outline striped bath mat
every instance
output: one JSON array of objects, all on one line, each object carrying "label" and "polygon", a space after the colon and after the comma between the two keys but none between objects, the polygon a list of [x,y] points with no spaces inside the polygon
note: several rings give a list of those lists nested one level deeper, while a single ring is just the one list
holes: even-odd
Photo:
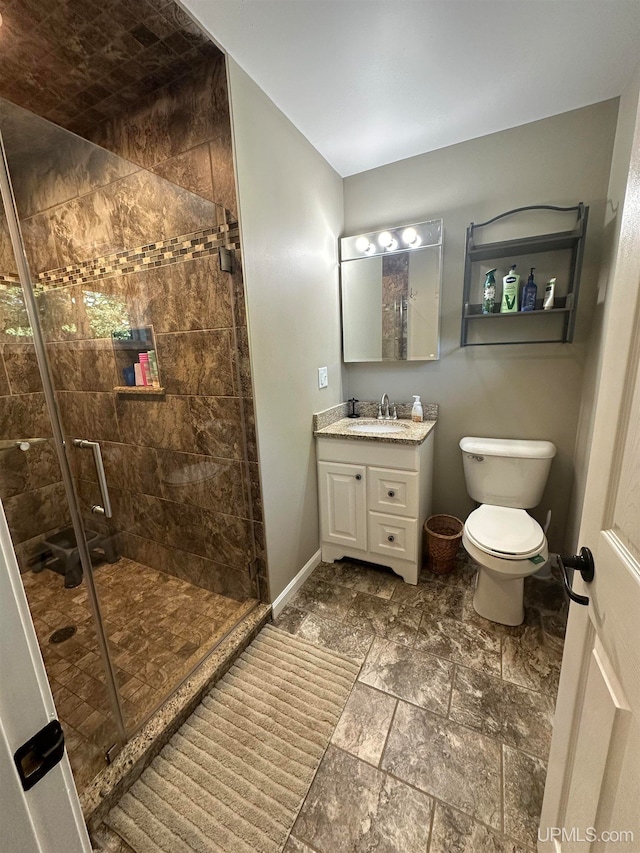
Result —
[{"label": "striped bath mat", "polygon": [[359,665],[337,654],[320,648],[267,624],[106,818],[106,823],[138,853],[205,853],[278,853],[290,831],[358,673]]}]

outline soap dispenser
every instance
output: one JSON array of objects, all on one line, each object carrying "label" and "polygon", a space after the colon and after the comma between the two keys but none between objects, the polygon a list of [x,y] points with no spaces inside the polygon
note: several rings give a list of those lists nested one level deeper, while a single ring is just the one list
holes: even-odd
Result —
[{"label": "soap dispenser", "polygon": [[533,311],[536,309],[537,289],[534,279],[534,268],[531,268],[527,282],[522,291],[522,296],[521,311]]},{"label": "soap dispenser", "polygon": [[420,395],[414,395],[413,398],[414,401],[411,413],[411,418],[413,422],[421,423],[423,420],[423,408],[420,399]]}]

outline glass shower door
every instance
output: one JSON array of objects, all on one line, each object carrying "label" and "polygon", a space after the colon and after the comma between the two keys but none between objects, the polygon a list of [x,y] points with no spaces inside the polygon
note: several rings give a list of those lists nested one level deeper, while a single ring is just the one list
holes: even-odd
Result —
[{"label": "glass shower door", "polygon": [[[24,253],[0,135],[0,188],[2,192],[0,223],[0,492],[36,631],[78,789],[82,791],[125,740],[125,724],[100,613],[83,526],[74,489],[38,319],[37,310]],[[66,560],[59,558],[66,549]]]},{"label": "glass shower door", "polygon": [[[238,228],[220,205],[16,107],[0,101],[0,127],[3,131],[45,351],[85,531],[92,572],[128,735],[135,731],[256,603],[261,526],[253,516],[260,499],[241,273],[221,270],[217,250],[238,244]],[[111,517],[91,508],[106,507],[104,481],[108,486]]]}]

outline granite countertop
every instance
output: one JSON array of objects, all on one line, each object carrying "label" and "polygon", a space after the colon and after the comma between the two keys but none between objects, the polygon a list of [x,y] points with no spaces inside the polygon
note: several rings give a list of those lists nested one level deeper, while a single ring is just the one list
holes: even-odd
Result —
[{"label": "granite countertop", "polygon": [[[408,419],[400,418],[395,421],[379,421],[374,418],[365,418],[361,417],[356,419],[345,417],[315,431],[314,436],[345,439],[357,441],[372,441],[395,444],[414,445],[421,444],[435,427],[436,420],[426,420],[420,423],[414,422]],[[401,426],[402,430],[395,433],[370,434],[351,431],[351,427],[356,426],[376,425],[381,423]]]}]

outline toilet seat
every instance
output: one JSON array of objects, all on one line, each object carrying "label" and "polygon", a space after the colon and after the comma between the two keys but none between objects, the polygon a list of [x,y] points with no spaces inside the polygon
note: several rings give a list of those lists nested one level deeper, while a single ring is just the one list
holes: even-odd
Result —
[{"label": "toilet seat", "polygon": [[546,540],[544,532],[538,523],[523,509],[483,504],[469,515],[465,524],[465,533],[472,544],[487,554],[506,560],[525,560],[538,555],[545,546]]}]

